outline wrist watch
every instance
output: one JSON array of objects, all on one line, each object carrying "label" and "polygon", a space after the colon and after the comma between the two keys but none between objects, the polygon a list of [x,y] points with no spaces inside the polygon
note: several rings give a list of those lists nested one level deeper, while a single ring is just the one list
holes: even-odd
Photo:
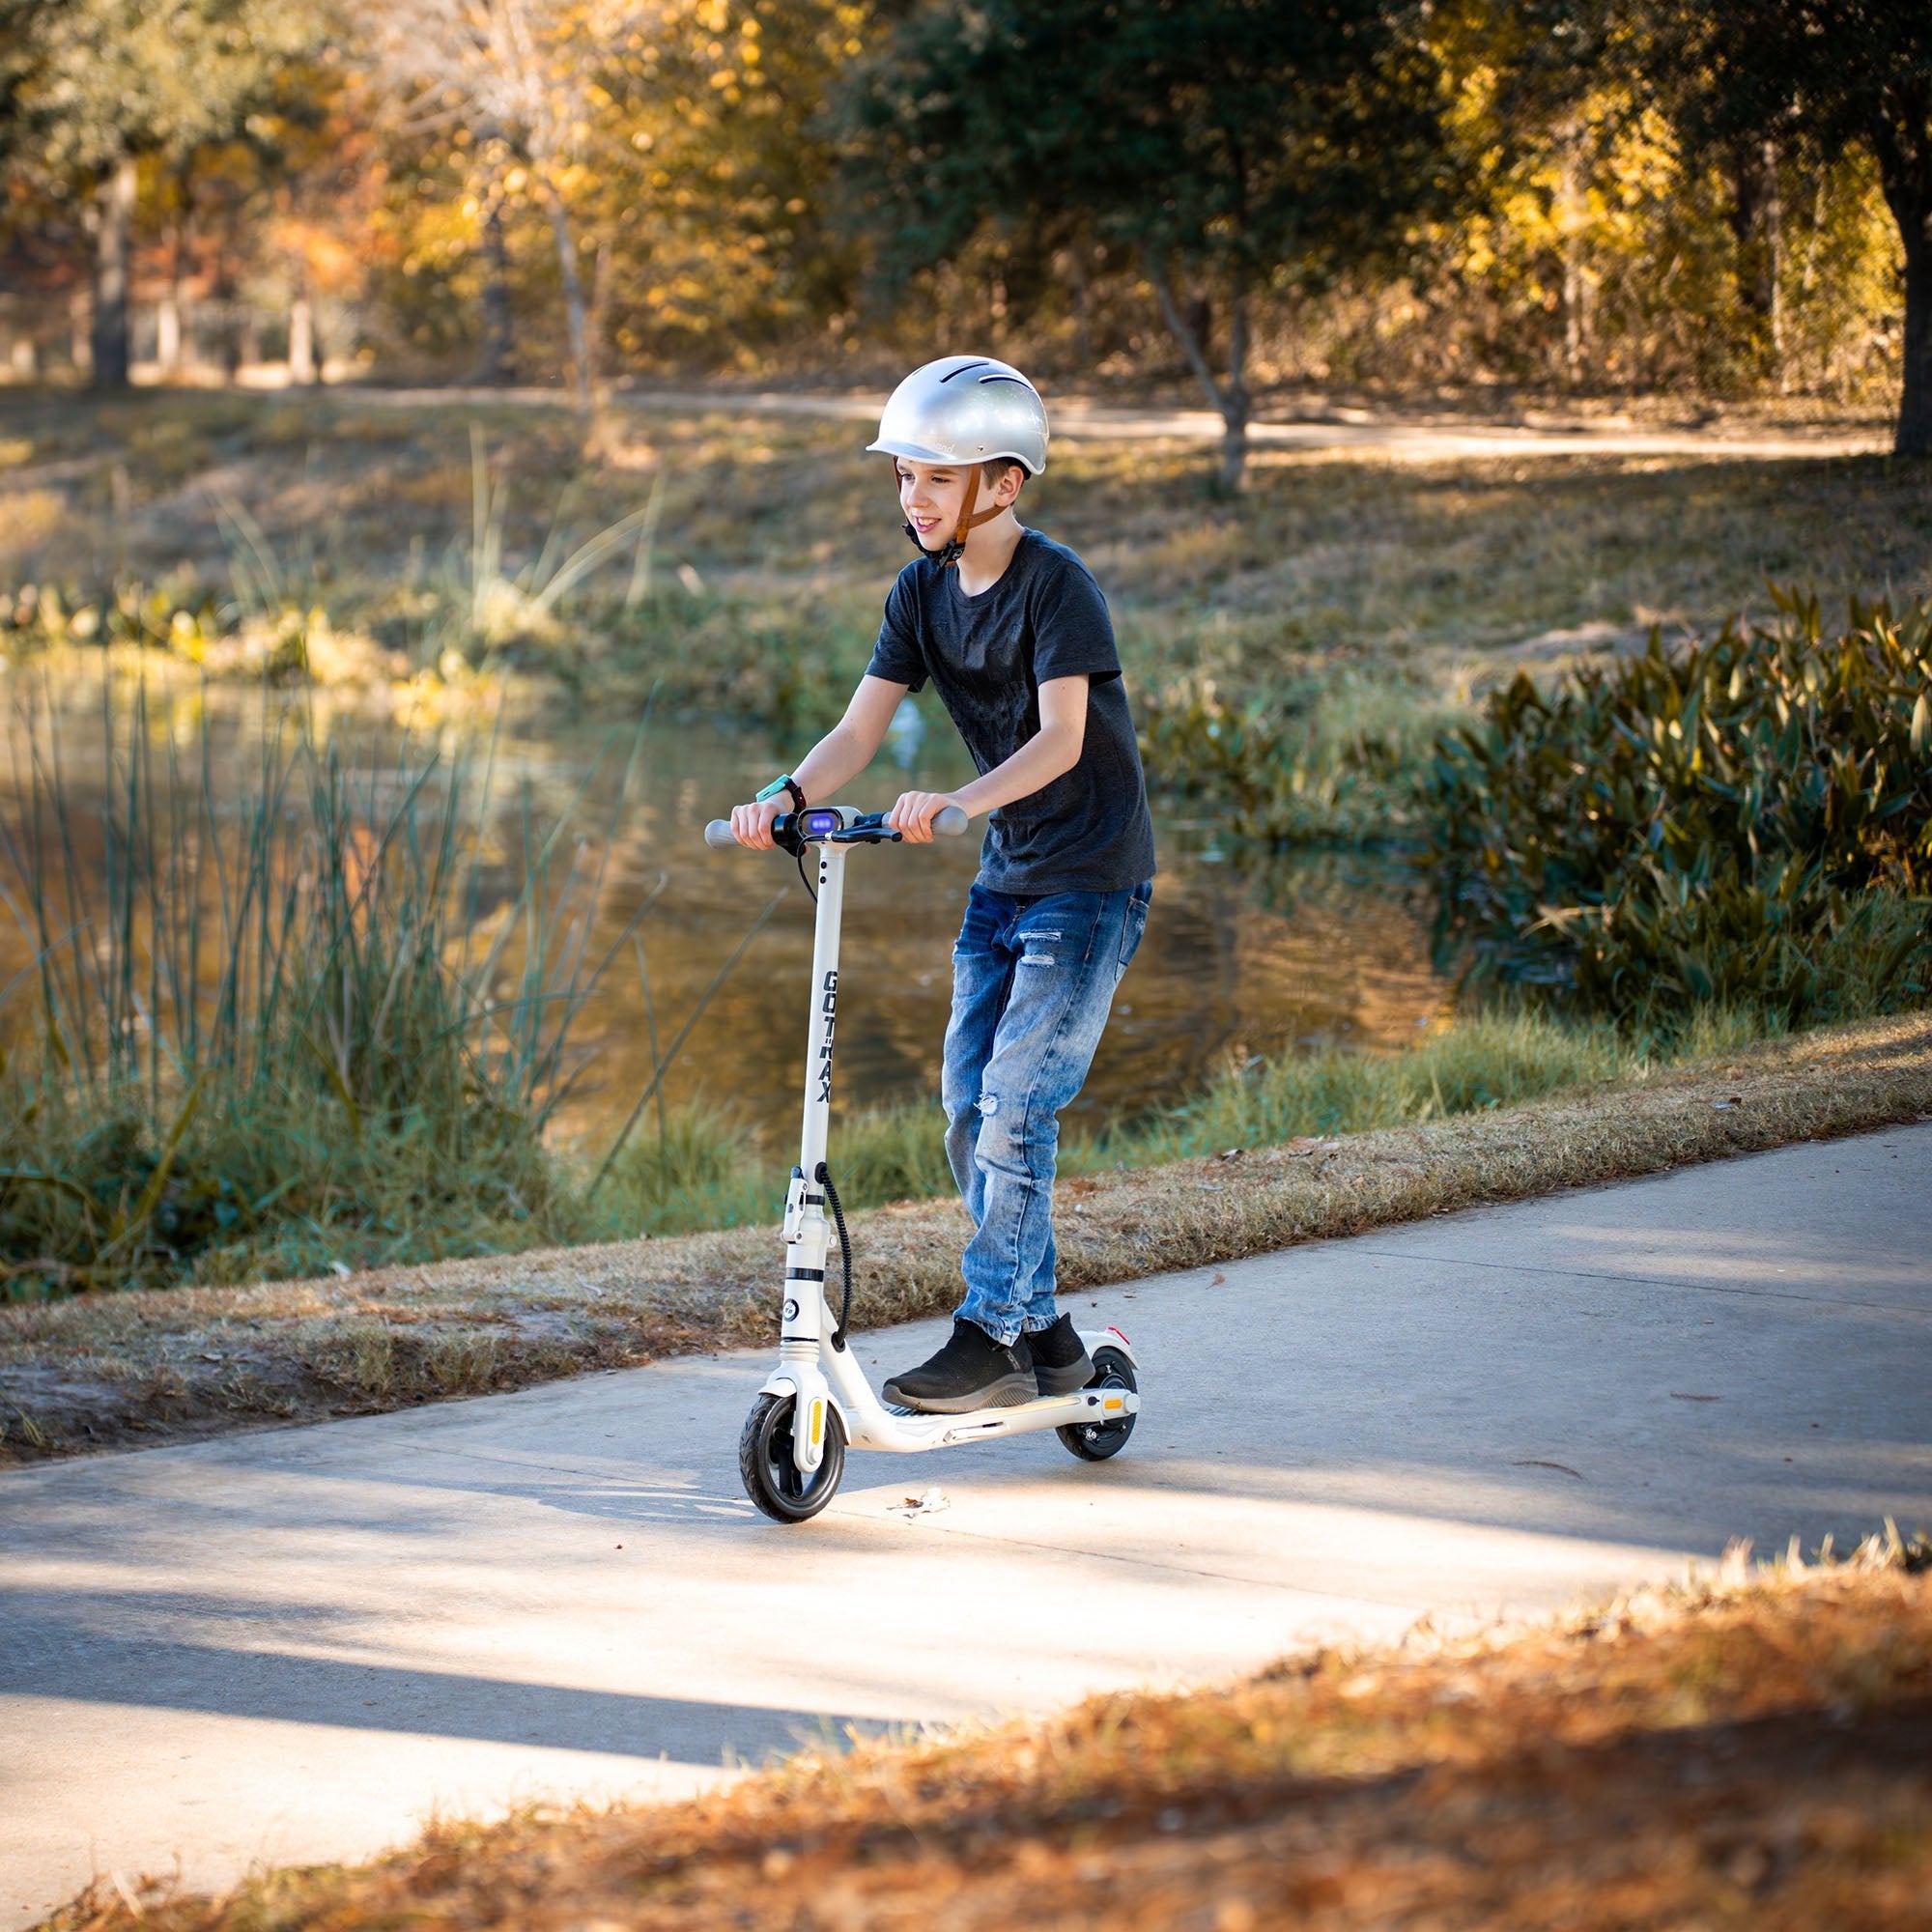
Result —
[{"label": "wrist watch", "polygon": [[795,812],[807,810],[807,801],[802,789],[790,773],[784,773],[773,781],[754,795],[754,802],[762,803],[777,797],[781,792],[789,792]]}]

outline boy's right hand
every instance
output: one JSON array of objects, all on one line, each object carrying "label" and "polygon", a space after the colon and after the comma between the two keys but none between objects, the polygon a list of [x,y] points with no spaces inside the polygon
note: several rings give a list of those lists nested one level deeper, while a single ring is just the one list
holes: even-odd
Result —
[{"label": "boy's right hand", "polygon": [[733,809],[730,819],[732,834],[740,845],[753,849],[774,850],[772,827],[776,819],[792,809],[789,797],[781,796],[760,802],[743,804]]}]

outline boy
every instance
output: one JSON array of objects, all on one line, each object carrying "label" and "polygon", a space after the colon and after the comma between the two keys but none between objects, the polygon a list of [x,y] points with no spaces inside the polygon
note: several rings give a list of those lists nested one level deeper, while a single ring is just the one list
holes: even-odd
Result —
[{"label": "boy", "polygon": [[1060,1111],[1077,1094],[1148,915],[1155,859],[1146,791],[1107,608],[1092,575],[1072,553],[1018,524],[1014,507],[1025,480],[1044,470],[1048,430],[1043,403],[1019,371],[984,356],[951,356],[919,368],[893,392],[871,449],[894,457],[906,531],[922,554],[894,582],[874,654],[842,720],[797,767],[731,815],[739,843],[769,850],[778,815],[833,798],[871,761],[903,696],[931,680],[980,775],[955,793],[904,792],[886,816],[907,842],[930,842],[933,817],[947,805],[991,818],[954,954],[954,990],[941,1074],[948,1155],[975,1230],[961,1257],[966,1292],[951,1339],[930,1360],[887,1381],[886,1402],[951,1414],[1084,1387],[1093,1368],[1070,1321],[1054,1309],[1056,1252],[1050,1215]]}]

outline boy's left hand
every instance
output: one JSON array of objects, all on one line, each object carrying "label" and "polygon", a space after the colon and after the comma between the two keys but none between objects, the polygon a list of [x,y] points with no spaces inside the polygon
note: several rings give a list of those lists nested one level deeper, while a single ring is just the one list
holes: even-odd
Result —
[{"label": "boy's left hand", "polygon": [[910,791],[901,795],[885,816],[887,825],[900,834],[905,842],[932,842],[932,819],[945,808],[962,803],[954,794]]}]

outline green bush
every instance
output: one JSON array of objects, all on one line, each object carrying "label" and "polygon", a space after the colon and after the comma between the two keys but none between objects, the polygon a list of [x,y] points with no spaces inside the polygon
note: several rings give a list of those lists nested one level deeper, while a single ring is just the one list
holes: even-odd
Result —
[{"label": "green bush", "polygon": [[1932,609],[1853,605],[1847,629],[1827,639],[1815,601],[1774,592],[1779,615],[1769,627],[1729,622],[1716,638],[1668,653],[1655,631],[1642,657],[1574,672],[1547,693],[1522,675],[1491,701],[1483,723],[1441,738],[1426,783],[1441,952],[1484,980],[1565,990],[1593,1011],[1644,1014],[1708,1001],[1757,1006],[1789,1019],[1867,1011],[1927,993],[1928,893],[1932,883]]}]

